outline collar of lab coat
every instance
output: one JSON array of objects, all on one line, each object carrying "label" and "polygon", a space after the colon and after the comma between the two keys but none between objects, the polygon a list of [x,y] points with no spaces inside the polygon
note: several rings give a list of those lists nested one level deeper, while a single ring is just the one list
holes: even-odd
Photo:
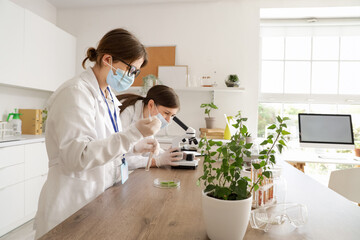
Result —
[{"label": "collar of lab coat", "polygon": [[[98,101],[103,101],[103,97],[100,91],[99,85],[96,77],[92,69],[90,67],[85,70],[80,76],[83,80],[89,83],[90,87],[90,89]],[[112,90],[110,86],[109,87],[110,91],[113,98],[114,104],[117,108],[118,107],[122,105],[118,100],[116,96]]]},{"label": "collar of lab coat", "polygon": [[141,119],[143,119],[143,111],[144,105],[142,100],[138,100],[135,104],[134,111],[135,109],[134,116],[134,120],[137,121]]}]

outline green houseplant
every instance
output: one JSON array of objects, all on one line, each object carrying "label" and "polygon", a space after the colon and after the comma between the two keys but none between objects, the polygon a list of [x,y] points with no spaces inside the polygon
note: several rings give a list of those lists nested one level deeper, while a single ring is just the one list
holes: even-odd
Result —
[{"label": "green houseplant", "polygon": [[142,94],[146,94],[147,92],[150,88],[158,83],[158,79],[155,75],[151,74],[150,74],[146,75],[146,76],[142,78],[143,83],[142,90]]},{"label": "green houseplant", "polygon": [[198,185],[202,184],[205,188],[202,195],[203,205],[203,213],[208,235],[211,239],[242,239],[245,233],[248,224],[252,201],[252,194],[259,189],[265,179],[272,177],[271,166],[276,163],[275,159],[276,149],[281,153],[286,144],[284,136],[290,134],[284,129],[287,127],[285,122],[288,118],[282,118],[278,116],[275,123],[268,127],[274,131],[275,135],[270,135],[260,144],[263,148],[258,157],[259,162],[252,163],[252,167],[257,170],[261,170],[258,176],[252,180],[248,177],[243,175],[243,166],[245,157],[251,157],[251,151],[252,143],[246,143],[246,137],[249,133],[247,128],[244,124],[248,118],[243,118],[239,112],[233,125],[236,130],[236,134],[232,135],[230,141],[226,143],[218,141],[209,140],[205,137],[200,140],[199,147],[204,157],[203,166],[203,175],[198,178]]},{"label": "green houseplant", "polygon": [[218,108],[213,102],[209,103],[204,103],[200,105],[200,108],[204,108],[205,109],[204,112],[208,117],[205,117],[206,124],[206,128],[210,129],[214,128],[215,117],[211,117],[210,114],[211,110],[215,109],[219,109]]},{"label": "green houseplant", "polygon": [[236,74],[233,74],[229,75],[225,81],[226,86],[229,87],[239,87],[239,78]]}]

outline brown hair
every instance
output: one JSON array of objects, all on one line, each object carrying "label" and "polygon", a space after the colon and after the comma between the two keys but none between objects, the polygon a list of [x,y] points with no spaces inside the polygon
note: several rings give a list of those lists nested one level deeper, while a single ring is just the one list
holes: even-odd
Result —
[{"label": "brown hair", "polygon": [[163,85],[156,85],[149,89],[149,90],[146,96],[146,97],[134,94],[129,94],[131,93],[118,95],[117,97],[119,101],[123,101],[121,106],[120,107],[121,112],[123,112],[127,107],[135,104],[138,100],[142,100],[144,105],[147,105],[150,99],[151,101],[151,99],[156,103],[154,104],[159,105],[170,108],[180,108],[180,104],[179,99],[177,95],[173,89],[167,86]]},{"label": "brown hair", "polygon": [[97,49],[90,47],[87,51],[86,58],[82,61],[82,66],[85,70],[85,64],[87,60],[94,62],[100,66],[103,66],[101,61],[104,54],[108,54],[112,56],[113,62],[117,62],[121,60],[126,61],[130,63],[142,57],[145,59],[141,67],[143,67],[147,64],[148,58],[146,50],[143,44],[133,35],[125,29],[117,28],[106,33],[100,41],[98,45]]}]

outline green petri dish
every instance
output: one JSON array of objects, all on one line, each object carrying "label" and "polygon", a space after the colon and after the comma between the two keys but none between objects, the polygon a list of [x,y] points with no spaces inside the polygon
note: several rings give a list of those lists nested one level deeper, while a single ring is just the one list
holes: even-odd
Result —
[{"label": "green petri dish", "polygon": [[175,178],[176,179],[168,179],[156,178],[153,183],[154,183],[154,186],[160,188],[176,188],[180,186],[180,180]]}]

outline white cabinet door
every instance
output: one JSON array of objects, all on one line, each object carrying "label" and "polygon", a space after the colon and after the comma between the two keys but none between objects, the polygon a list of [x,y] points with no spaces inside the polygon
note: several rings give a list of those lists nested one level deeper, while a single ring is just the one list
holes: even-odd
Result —
[{"label": "white cabinet door", "polygon": [[22,83],[25,86],[33,88],[54,91],[64,82],[73,77],[75,73],[76,43],[76,38],[67,33],[51,23],[33,13],[25,9],[25,34],[24,57],[24,70],[27,76]]},{"label": "white cabinet door", "polygon": [[15,165],[20,163],[24,163],[24,145],[20,145],[18,146],[6,147],[0,148],[0,169],[8,166]]},{"label": "white cabinet door", "polygon": [[24,181],[24,164],[22,163],[20,164],[19,164],[3,168],[0,168],[0,189],[4,188],[11,185]]},{"label": "white cabinet door", "polygon": [[42,176],[36,177],[26,181],[25,184],[25,216],[32,218],[35,216],[38,206],[38,202],[40,194],[42,187],[46,180],[47,176],[48,175],[44,175]]},{"label": "white cabinet door", "polygon": [[75,37],[56,27],[51,28],[50,41],[50,45],[51,49],[49,59],[51,59],[48,66],[50,66],[46,70],[47,73],[46,80],[49,84],[49,88],[55,90],[64,82],[74,77],[75,73],[76,47],[76,41]]},{"label": "white cabinet door", "polygon": [[1,200],[0,209],[0,236],[4,234],[17,226],[24,216],[24,182],[17,184],[6,188],[0,189],[0,202]]},{"label": "white cabinet door", "polygon": [[51,65],[53,60],[54,59],[50,58],[52,49],[51,50],[50,35],[53,27],[51,23],[47,21],[35,14],[25,9],[25,31],[24,54],[24,71],[26,76],[26,80],[25,77],[22,82],[22,86],[33,88],[47,90],[51,87],[51,83],[46,81],[47,77],[47,66]]},{"label": "white cabinet door", "polygon": [[0,0],[0,69],[1,67],[0,76],[0,83],[10,84],[14,85],[18,85],[21,78],[21,72],[23,68],[23,60],[24,26],[24,9],[11,2],[7,0]]},{"label": "white cabinet door", "polygon": [[25,144],[25,180],[38,176],[42,175],[47,174],[48,170],[48,161],[45,143],[43,142],[39,143]]}]

